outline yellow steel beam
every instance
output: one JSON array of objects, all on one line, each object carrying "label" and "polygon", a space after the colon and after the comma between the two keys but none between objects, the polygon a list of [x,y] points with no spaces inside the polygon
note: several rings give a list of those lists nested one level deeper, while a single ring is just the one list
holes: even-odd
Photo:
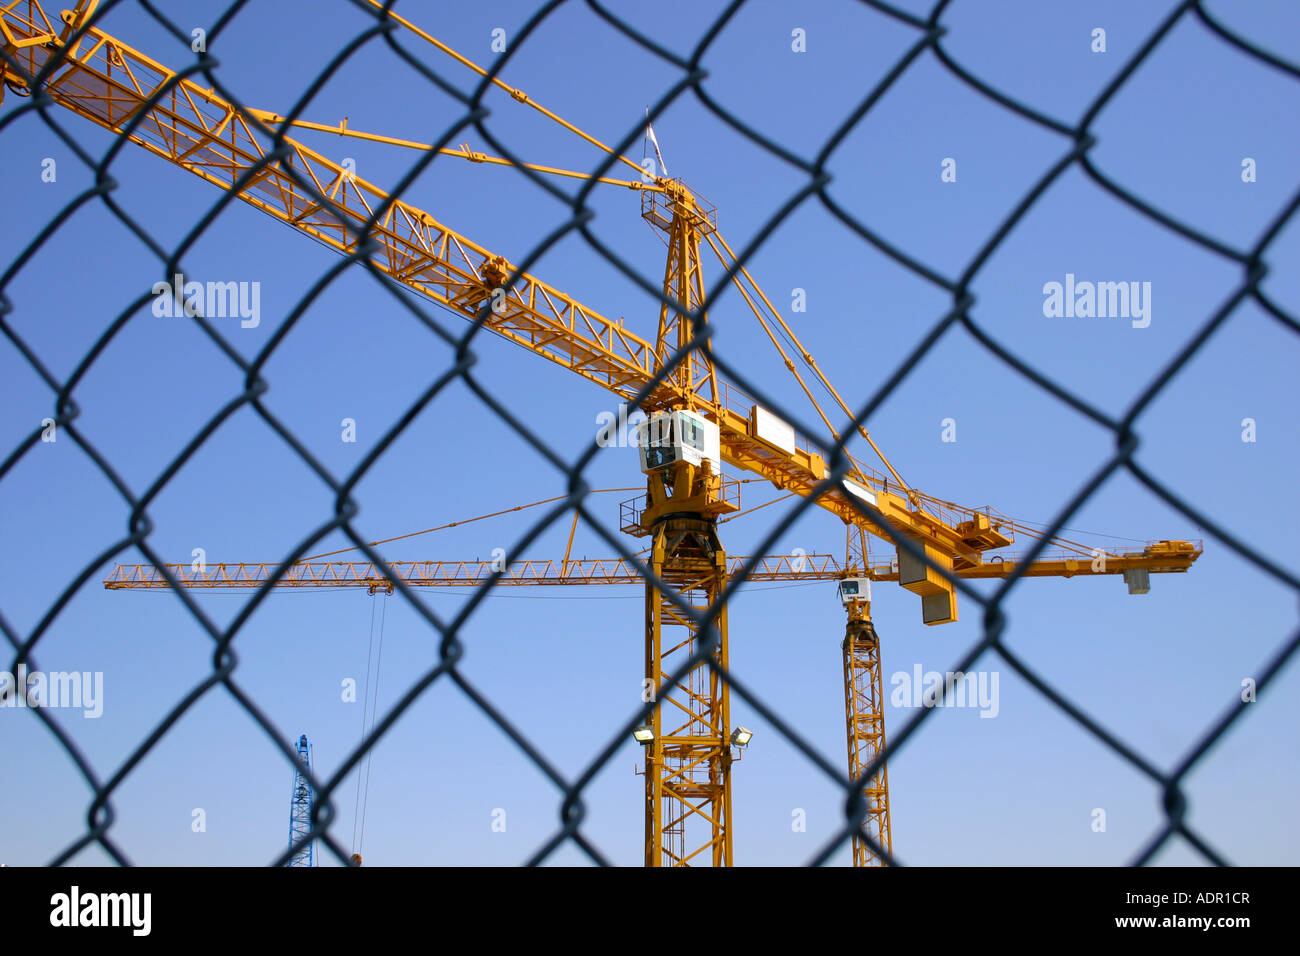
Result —
[{"label": "yellow steel beam", "polygon": [[[564,128],[608,154],[616,156],[618,161],[640,172],[642,168],[631,159],[616,153],[612,148],[533,100],[524,92],[507,84],[498,77],[493,77],[490,83],[508,94],[515,100],[534,109]],[[482,77],[488,77],[488,71],[391,10],[386,10],[382,0],[367,0],[371,5],[382,12],[405,29]]]},{"label": "yellow steel beam", "polygon": [[[425,211],[389,196],[386,192],[294,140],[286,138],[289,157],[267,162],[272,140],[258,128],[255,112],[237,108],[210,90],[176,76],[164,66],[93,27],[87,33],[94,43],[71,55],[48,79],[45,89],[58,104],[120,135],[150,97],[167,89],[127,136],[143,148],[225,190],[239,189],[237,197],[345,255],[356,252],[366,223],[377,209],[383,211],[368,234],[377,247],[372,264],[406,286],[466,317],[476,318],[486,304],[486,325],[492,330],[629,399],[655,375],[652,344],[558,290],[525,273],[508,292],[496,292],[513,270],[504,259],[443,225]],[[55,53],[57,43],[11,50],[10,55],[28,73],[36,74]],[[20,40],[27,29],[23,19],[4,9],[0,17]],[[298,184],[300,177],[331,200],[325,204]],[[241,177],[260,165],[258,176],[240,187]],[[659,402],[672,401],[671,389],[655,393]]]},{"label": "yellow steel beam", "polygon": [[[635,565],[624,559],[585,559],[522,561],[510,564],[495,585],[502,586],[632,585],[645,582]],[[310,562],[291,565],[285,576],[275,583],[277,587],[389,589],[388,577],[372,562]],[[274,562],[229,564],[169,564],[165,566],[184,589],[254,589],[266,583],[279,565]],[[464,587],[485,584],[496,570],[493,561],[463,561],[389,562],[396,577],[411,587]],[[755,582],[833,580],[842,578],[844,570],[830,554],[762,556],[748,579]],[[168,589],[170,585],[154,565],[118,565],[105,581],[105,589]],[[750,558],[732,556],[728,563],[728,576],[735,576]]]},{"label": "yellow steel beam", "polygon": [[[1047,557],[1030,562],[1023,572],[1023,577],[1062,577],[1119,575],[1132,570],[1145,570],[1151,573],[1185,573],[1202,553],[1201,541],[1159,541],[1150,543],[1141,550],[1098,551],[1096,555]],[[1024,557],[1010,552],[985,558],[980,564],[953,569],[954,576],[963,579],[991,579],[1011,577]],[[865,576],[877,581],[898,581],[899,569],[892,565],[872,565]]]}]

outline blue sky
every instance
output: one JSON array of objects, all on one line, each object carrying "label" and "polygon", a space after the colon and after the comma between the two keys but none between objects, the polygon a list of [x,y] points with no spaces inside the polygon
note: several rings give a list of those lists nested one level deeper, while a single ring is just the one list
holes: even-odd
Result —
[{"label": "blue sky", "polygon": [[[1296,595],[1121,471],[1069,521],[1076,537],[1102,544],[1205,537],[1205,553],[1189,574],[1155,577],[1149,596],[1130,597],[1119,579],[1026,580],[1007,598],[1007,644],[1041,676],[1160,768],[1174,765],[1296,628]],[[972,319],[1029,365],[1117,417],[1241,282],[1240,268],[1139,215],[1073,167],[1051,186],[974,277]],[[1159,789],[989,654],[976,666],[999,674],[999,716],[940,709],[889,766],[895,852],[916,864],[1125,863],[1162,822]],[[1106,174],[1179,220],[1245,250],[1296,191],[1300,83],[1243,55],[1185,16],[1095,121],[1092,159]],[[956,276],[1070,142],[981,97],[925,52],[832,154],[830,195],[871,228],[944,275]],[[1138,418],[1139,462],[1168,488],[1295,575],[1298,338],[1253,304],[1244,303]],[[956,327],[942,337],[867,424],[905,479],[932,495],[1045,523],[1114,451],[1113,435],[1037,388]],[[456,687],[439,681],[405,712],[372,758],[363,852],[369,865],[512,864],[528,858],[557,827],[560,793]],[[642,599],[636,587],[494,593],[464,627],[464,674],[567,775],[576,777],[640,704]],[[291,766],[223,689],[192,706],[115,791],[113,837],[136,864],[269,863],[286,845]],[[334,475],[346,475],[452,358],[452,351],[358,269],[334,280],[265,365],[266,405]],[[704,58],[708,94],[758,131],[809,158],[916,40],[916,31],[857,4],[746,3]],[[950,306],[949,295],[870,247],[815,202],[806,202],[766,240],[749,267],[851,405],[863,404]],[[35,652],[42,669],[104,672],[104,716],[52,711],[106,780],[183,696],[211,672],[211,644],[174,594],[104,591],[108,562],[68,601]],[[356,528],[372,541],[564,493],[566,479],[459,382],[435,399],[359,484]],[[277,560],[330,516],[333,495],[251,408],[240,409],[204,444],[150,507],[153,548],[178,563],[202,546],[210,562]],[[78,428],[138,493],[242,386],[242,374],[194,325],[144,309],[115,338],[77,388]],[[1168,4],[957,4],[944,13],[947,53],[989,85],[1072,124],[1164,17]],[[373,599],[355,591],[273,593],[239,633],[236,679],[289,743],[306,732],[327,776],[359,741],[362,705],[340,700],[340,681],[365,675]],[[126,530],[124,502],[69,436],[32,448],[0,483],[0,614],[27,635],[74,576]],[[12,327],[59,377],[68,376],[107,324],[163,275],[161,263],[101,202],[80,208],[5,287]],[[1289,864],[1300,845],[1292,810],[1300,783],[1296,668],[1288,668],[1186,780],[1190,823],[1233,863]],[[747,587],[730,608],[733,670],[837,767],[844,761],[840,607],[831,584]],[[625,136],[679,75],[576,3],[563,4],[509,62],[503,79],[608,143]],[[804,863],[837,826],[839,790],[746,702],[733,696],[733,721],[757,731],[733,777],[737,864]],[[739,251],[804,179],[684,94],[654,124],[670,171],[718,206],[719,229]],[[252,2],[212,46],[223,80],[247,105],[283,112],[367,19],[346,2],[323,4],[306,19],[276,4]],[[253,357],[335,255],[243,204],[231,203],[183,258],[192,277],[261,283],[261,325],[223,328],[230,346]],[[81,833],[91,794],[56,740],[30,713],[0,709],[0,740],[22,767],[0,794],[0,863],[43,864]],[[402,197],[516,263],[567,217],[566,208],[515,171],[440,159]],[[427,142],[458,118],[458,107],[376,40],[347,61],[302,116]],[[568,461],[582,453],[614,397],[513,345],[479,336],[476,379]],[[0,184],[7,199],[0,262],[6,265],[93,178],[36,115],[0,129]],[[128,145],[113,162],[114,201],[170,249],[222,195],[195,177]],[[981,635],[979,606],[964,598],[958,623],[926,629],[913,595],[879,584],[873,607],[886,675],[953,668]],[[650,338],[659,306],[575,233],[537,261],[532,273]],[[628,739],[587,788],[585,832],[614,863],[641,862],[640,748]],[[1152,283],[1152,323],[1043,316],[1043,285],[1065,278]],[[489,95],[489,130],[519,156],[544,164],[588,171],[597,151],[503,96]],[[490,64],[494,28],[513,42],[529,3],[397,8],[478,63]],[[717,351],[804,415],[798,391],[737,296],[727,295],[711,314]],[[408,605],[389,597],[377,703],[385,710],[436,661],[438,639]],[[542,513],[534,510],[385,546],[389,560],[488,557],[519,539]],[[664,257],[631,192],[610,186],[592,195],[592,231],[655,282]],[[7,340],[0,347],[5,454],[52,412],[54,398]],[[1291,4],[1210,5],[1226,25],[1300,62],[1300,15]],[[629,23],[684,54],[722,9],[716,4],[671,2],[630,8]],[[397,181],[414,154],[307,133],[305,143],[381,185]],[[134,6],[123,4],[101,26],[175,69],[192,55]],[[1292,222],[1271,246],[1266,291],[1293,315],[1300,313],[1300,227]],[[813,508],[771,550],[842,553],[840,523]],[[639,486],[635,448],[605,448],[585,473],[593,489]],[[785,506],[722,526],[729,552],[749,554]],[[96,156],[112,145],[108,133],[54,107],[49,115]],[[167,4],[185,30],[213,23],[223,2]],[[229,623],[249,596],[216,593],[198,598],[213,621]],[[566,516],[540,536],[529,556],[559,557],[569,530]],[[466,91],[473,77],[414,41],[402,42]],[[339,790],[336,837],[351,842],[355,779]],[[426,590],[420,598],[450,618],[470,595]],[[611,555],[594,530],[579,528],[574,555]],[[595,496],[592,507],[614,528],[622,493]],[[1157,862],[1188,865],[1201,858],[1175,840]],[[886,726],[896,733],[916,710],[890,706]],[[789,313],[793,289],[806,290],[807,312]],[[1107,30],[1106,53],[1089,50],[1094,27]],[[357,421],[357,443],[340,441],[342,419]],[[957,160],[957,182],[940,182],[945,157]],[[1257,181],[1241,182],[1242,158],[1256,160]],[[41,182],[44,158],[57,160],[57,181]],[[777,494],[750,483],[746,505]],[[940,441],[945,418],[956,420],[957,442]],[[1256,420],[1256,442],[1242,442],[1242,419]],[[807,52],[791,51],[793,29],[806,31]],[[1093,808],[1106,809],[1107,831],[1093,832]],[[206,832],[191,831],[193,809],[205,810]],[[794,810],[806,810],[807,832],[791,830]],[[585,861],[571,845],[551,861]],[[475,130],[457,138],[491,152]],[[334,534],[312,552],[347,546]],[[75,863],[107,862],[91,847]],[[463,320],[432,310],[454,332]]]}]

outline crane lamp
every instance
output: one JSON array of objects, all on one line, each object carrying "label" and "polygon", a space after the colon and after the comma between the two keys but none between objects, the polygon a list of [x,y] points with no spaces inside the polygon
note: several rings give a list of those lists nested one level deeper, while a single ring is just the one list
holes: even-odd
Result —
[{"label": "crane lamp", "polygon": [[733,730],[730,740],[733,745],[740,747],[747,746],[750,742],[754,733],[740,725]]},{"label": "crane lamp", "polygon": [[647,725],[643,725],[634,729],[632,733],[633,738],[639,743],[643,745],[647,745],[655,739],[655,735],[653,729]]}]

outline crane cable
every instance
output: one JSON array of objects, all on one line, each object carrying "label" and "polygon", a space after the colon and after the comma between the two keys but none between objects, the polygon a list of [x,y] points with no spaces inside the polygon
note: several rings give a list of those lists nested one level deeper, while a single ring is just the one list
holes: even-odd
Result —
[{"label": "crane cable", "polygon": [[[818,366],[808,350],[801,343],[721,234],[715,230],[714,234],[706,236],[706,240],[723,265],[724,269],[738,268],[733,280],[740,289],[740,275],[746,280],[783,331],[781,336],[793,346],[802,364],[816,379],[835,403],[851,420],[855,418],[855,413],[844,401]],[[859,425],[855,429],[863,437],[903,490],[913,497],[913,491],[863,427]],[[755,304],[750,305],[762,325],[767,328],[762,312]],[[825,422],[826,417],[816,400],[809,394],[814,406]],[[802,384],[802,379],[794,369],[790,370]],[[837,431],[831,427],[831,431],[834,435]],[[713,242],[716,235],[717,245]]]},{"label": "crane cable", "polygon": [[[531,508],[565,499],[569,495],[560,495],[478,516],[451,522],[443,525],[369,542],[367,546],[372,547],[407,538],[443,530]],[[303,563],[358,550],[360,546],[355,546],[334,551],[301,558],[296,563]],[[608,488],[591,490],[588,494],[619,492],[632,492],[644,490],[639,488]]]},{"label": "crane cable", "polygon": [[[361,738],[363,742],[369,732],[373,730],[377,708],[387,597],[385,592],[378,628],[378,655],[375,654],[376,635],[375,616],[375,603],[378,599],[377,593],[372,602],[365,685],[362,701],[363,711]],[[354,805],[354,824],[352,842],[352,854],[360,854],[363,845],[371,766],[374,750],[373,746],[365,755],[358,769],[357,782],[357,796]],[[371,693],[371,665],[374,660],[374,689]]]}]

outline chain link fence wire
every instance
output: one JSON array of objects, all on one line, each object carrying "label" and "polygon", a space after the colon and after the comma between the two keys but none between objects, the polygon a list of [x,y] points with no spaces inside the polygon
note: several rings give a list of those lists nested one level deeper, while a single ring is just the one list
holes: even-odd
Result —
[{"label": "chain link fence wire", "polygon": [[[1177,3],[1074,123],[1042,113],[974,76],[944,48],[946,0],[923,18],[876,0],[858,2],[912,29],[915,40],[884,78],[868,90],[811,161],[760,133],[709,96],[701,61],[744,2],[731,2],[686,57],[667,49],[629,24],[609,6],[588,0],[585,5],[602,21],[680,72],[679,80],[648,110],[651,122],[681,97],[695,96],[717,119],[806,176],[802,187],[770,217],[692,316],[696,347],[732,382],[793,423],[801,418],[711,349],[699,317],[779,225],[804,203],[819,203],[861,239],[947,294],[951,305],[856,414],[854,424],[863,426],[945,332],[957,324],[1012,371],[1114,435],[1114,453],[1061,509],[1026,560],[1033,560],[1109,477],[1123,470],[1257,568],[1300,595],[1300,580],[1236,537],[1226,523],[1194,508],[1135,461],[1139,419],[1167,384],[1241,304],[1251,300],[1291,333],[1300,333],[1300,321],[1262,291],[1270,246],[1300,206],[1300,192],[1284,205],[1250,248],[1240,248],[1188,225],[1115,182],[1091,160],[1097,117],[1180,22],[1194,17],[1235,52],[1300,81],[1300,69],[1224,26],[1199,0]],[[296,547],[225,629],[216,625],[183,587],[175,591],[211,642],[212,668],[108,777],[100,776],[69,732],[45,707],[31,711],[61,743],[93,794],[82,833],[49,861],[60,866],[94,843],[122,866],[130,861],[113,836],[115,791],[186,712],[217,687],[229,694],[280,749],[287,766],[298,766],[289,737],[280,733],[237,680],[236,635],[287,568],[331,532],[341,531],[376,565],[388,567],[350,524],[358,509],[352,493],[365,474],[430,401],[454,382],[460,382],[568,478],[568,495],[533,523],[509,551],[512,560],[556,522],[566,520],[574,510],[622,556],[650,574],[617,532],[587,507],[584,470],[598,449],[594,442],[577,461],[567,462],[476,379],[474,343],[488,313],[488,303],[462,335],[452,335],[369,261],[377,248],[368,235],[383,209],[361,230],[360,243],[314,283],[255,359],[247,362],[205,317],[193,319],[243,374],[244,389],[230,399],[142,492],[127,485],[104,452],[78,430],[77,386],[113,337],[152,296],[146,294],[112,318],[69,377],[58,379],[15,328],[7,287],[81,206],[98,201],[155,253],[167,281],[212,221],[263,168],[290,155],[281,131],[259,126],[273,148],[169,251],[114,200],[113,163],[127,142],[120,137],[103,156],[92,155],[78,140],[79,120],[60,111],[44,85],[65,57],[55,55],[32,77],[11,50],[1,53],[13,93],[0,116],[0,143],[14,137],[14,123],[32,112],[94,173],[94,184],[69,202],[0,273],[0,332],[50,390],[54,422],[113,485],[125,505],[129,531],[76,573],[29,634],[19,633],[0,612],[0,629],[15,653],[9,668],[36,667],[35,653],[55,618],[81,588],[95,585],[101,567],[138,549],[175,588],[176,582],[150,544],[150,504],[225,420],[249,405],[335,494],[335,512]],[[971,318],[977,276],[1008,235],[1065,172],[1075,167],[1134,212],[1241,268],[1240,283],[1117,419],[1036,369]],[[902,76],[929,55],[961,82],[1022,119],[1060,136],[1062,155],[1032,183],[959,275],[947,275],[909,255],[840,206],[827,192],[829,156]],[[268,386],[262,368],[318,293],[348,267],[366,268],[415,319],[455,347],[455,361],[436,378],[352,472],[339,480],[260,401]],[[654,706],[653,701],[615,732],[579,775],[569,779],[463,674],[461,630],[492,586],[484,584],[453,618],[440,619],[393,574],[395,588],[440,638],[439,661],[377,721],[332,777],[310,779],[317,795],[312,829],[302,840],[320,839],[345,864],[350,854],[333,836],[334,794],[412,703],[435,683],[453,684],[528,756],[559,793],[559,826],[527,861],[537,865],[569,840],[599,865],[609,861],[583,832],[584,789]],[[524,166],[485,126],[484,97],[495,79],[551,13],[570,0],[554,0],[539,7],[469,96],[404,47],[387,13],[360,0],[342,0],[369,16],[372,22],[338,53],[285,116],[294,119],[335,72],[363,46],[382,43],[465,110],[435,143],[441,148],[472,127],[518,170],[567,206],[571,214],[519,264],[507,287],[561,239],[577,232],[612,265],[669,308],[679,307],[589,230],[588,194],[617,161],[611,154],[572,197]],[[1246,709],[1243,701],[1226,708],[1171,767],[1163,769],[1093,719],[1003,644],[1003,603],[1022,575],[1013,573],[988,597],[939,569],[981,611],[984,631],[957,668],[965,673],[985,654],[997,655],[1054,705],[1163,790],[1164,821],[1130,859],[1144,865],[1177,834],[1214,865],[1229,862],[1187,823],[1183,780]],[[734,673],[722,672],[712,658],[717,614],[752,569],[753,559],[707,612],[679,606],[699,623],[703,637],[677,677],[703,661],[844,792],[843,824],[807,862],[820,865],[848,841],[866,817],[860,790],[880,764],[901,752],[932,713],[926,708],[905,724],[858,780],[850,780]],[[178,76],[203,80],[237,106],[213,53],[199,52]],[[1300,646],[1300,630],[1283,638],[1256,681],[1261,693]],[[846,472],[845,439],[818,447],[831,470],[818,492],[829,491]],[[191,57],[191,34],[148,0],[136,4],[179,41]],[[806,497],[767,533],[754,555],[763,555],[814,501]],[[38,444],[44,427],[37,427],[2,460],[0,481]],[[248,1],[235,0],[207,32],[208,44],[220,50],[220,35]],[[432,150],[423,154],[389,193],[397,200],[434,158]],[[300,171],[284,167],[328,211],[331,201]],[[644,133],[639,122],[613,149],[624,155]],[[646,396],[690,351],[683,348],[642,393]],[[130,0],[107,0],[94,12],[93,24]],[[859,499],[851,499],[867,518],[885,519]],[[893,866],[901,862],[873,844],[871,849]],[[126,126],[133,130],[147,113],[141,109]],[[169,84],[148,99],[150,106],[166,95]],[[925,560],[907,538],[898,544]],[[296,847],[273,861],[283,866]]]}]

